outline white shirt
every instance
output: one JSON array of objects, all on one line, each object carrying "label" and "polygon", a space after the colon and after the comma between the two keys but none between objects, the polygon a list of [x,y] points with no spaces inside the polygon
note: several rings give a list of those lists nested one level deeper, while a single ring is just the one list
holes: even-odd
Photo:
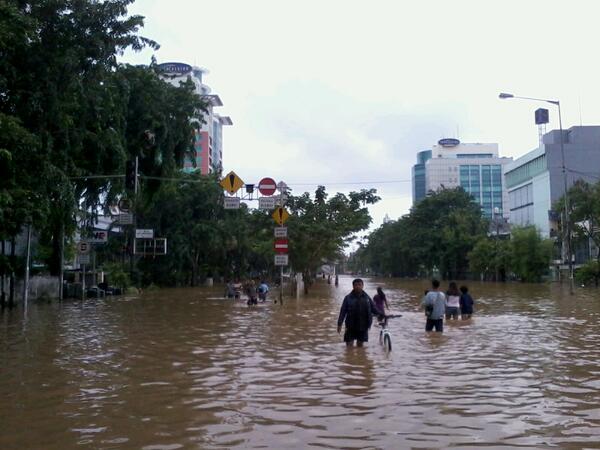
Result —
[{"label": "white shirt", "polygon": [[451,307],[459,307],[460,305],[460,296],[454,295],[448,295],[447,298],[446,302],[446,306]]}]

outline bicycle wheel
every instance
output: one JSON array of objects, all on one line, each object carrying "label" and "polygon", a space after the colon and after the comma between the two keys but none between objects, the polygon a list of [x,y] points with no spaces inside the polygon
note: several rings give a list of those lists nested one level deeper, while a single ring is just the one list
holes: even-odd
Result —
[{"label": "bicycle wheel", "polygon": [[384,349],[389,352],[393,349],[392,348],[391,338],[388,333],[383,337],[384,343]]}]

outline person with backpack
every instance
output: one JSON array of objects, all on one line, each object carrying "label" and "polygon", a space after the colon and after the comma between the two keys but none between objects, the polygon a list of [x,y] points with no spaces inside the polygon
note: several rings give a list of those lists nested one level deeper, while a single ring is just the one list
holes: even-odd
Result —
[{"label": "person with backpack", "polygon": [[437,279],[433,279],[431,283],[433,288],[424,297],[421,304],[424,309],[427,318],[426,320],[425,331],[430,332],[435,328],[435,332],[443,332],[443,320],[445,312],[446,302],[444,293],[440,292],[439,289],[440,284]]}]

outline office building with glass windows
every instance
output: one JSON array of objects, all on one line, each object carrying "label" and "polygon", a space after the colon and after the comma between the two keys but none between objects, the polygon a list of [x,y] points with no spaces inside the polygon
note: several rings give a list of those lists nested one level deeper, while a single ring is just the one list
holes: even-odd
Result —
[{"label": "office building with glass windows", "polygon": [[418,154],[418,164],[413,167],[413,199],[415,203],[426,195],[419,196],[422,192],[419,184],[424,177],[424,193],[435,191],[443,187],[448,188],[461,187],[472,196],[481,207],[483,216],[491,219],[495,213],[508,219],[508,212],[505,207],[508,201],[508,197],[502,177],[503,167],[513,159],[498,156],[498,144],[492,143],[462,143],[457,139],[443,139],[433,146],[428,156],[425,151]]},{"label": "office building with glass windows", "polygon": [[425,170],[425,162],[431,158],[432,150],[425,150],[417,153],[417,164],[413,166],[412,171],[412,192],[413,204],[417,203],[417,202],[425,197],[427,193],[426,187]]},{"label": "office building with glass windows", "polygon": [[[540,146],[506,165],[504,169],[504,174],[509,196],[510,221],[512,226],[520,226],[535,225],[544,237],[557,237],[559,215],[555,207],[564,195],[565,178],[563,172],[560,130],[554,130],[544,135]],[[600,180],[600,126],[576,126],[563,131],[564,162],[567,186],[571,187],[576,180],[583,180],[593,184]]]}]

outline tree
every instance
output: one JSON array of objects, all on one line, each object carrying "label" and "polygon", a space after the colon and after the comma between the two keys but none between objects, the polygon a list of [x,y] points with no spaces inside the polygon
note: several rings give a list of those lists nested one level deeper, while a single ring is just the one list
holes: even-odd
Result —
[{"label": "tree", "polygon": [[[600,262],[600,182],[593,185],[588,183],[583,180],[577,180],[568,192],[570,207],[569,215],[570,223],[570,227],[575,239],[585,240],[586,244],[590,240],[594,242],[597,252],[595,256],[596,261]],[[555,209],[561,212],[561,217],[564,217],[564,199],[560,199],[555,205]]]},{"label": "tree", "polygon": [[491,279],[493,274],[498,274],[498,281],[505,279],[505,275],[510,269],[510,241],[506,240],[501,240],[497,237],[481,236],[475,245],[472,251],[468,253],[469,266],[471,273],[481,273],[484,279]]},{"label": "tree", "polygon": [[516,227],[512,229],[512,235],[510,243],[511,255],[511,269],[518,278],[526,282],[531,282],[540,281],[541,277],[548,271],[553,249],[553,241],[549,239],[543,239],[538,231],[534,226],[520,228]]},{"label": "tree", "polygon": [[589,261],[582,265],[575,273],[575,277],[579,283],[584,284],[589,283],[593,281],[596,287],[598,287],[600,280],[600,262],[596,261]]},{"label": "tree", "polygon": [[289,223],[290,255],[291,263],[295,270],[303,275],[305,289],[307,293],[312,281],[312,275],[323,262],[336,258],[355,233],[365,229],[369,226],[371,219],[366,205],[375,203],[379,200],[374,189],[352,192],[347,195],[338,193],[329,199],[324,186],[318,186],[312,199],[308,192],[300,196],[291,196],[288,201],[288,206],[292,213]]},{"label": "tree", "polygon": [[410,213],[393,222],[382,225],[370,235],[363,256],[370,268],[377,273],[404,276],[416,276],[430,274],[435,268],[439,269],[444,277],[451,278],[464,277],[468,269],[468,255],[479,238],[485,236],[486,220],[482,218],[480,208],[462,188],[455,189],[441,189],[436,192],[430,192],[429,196],[415,205]]},{"label": "tree", "polygon": [[[144,22],[141,16],[127,16],[127,7],[134,0],[108,0],[100,2],[87,0],[43,0],[32,2],[17,0],[4,0],[0,6],[0,113],[9,116],[36,140],[36,144],[23,151],[29,155],[23,159],[36,162],[26,167],[26,172],[36,174],[40,192],[46,189],[45,195],[59,212],[47,216],[41,237],[53,240],[53,252],[49,262],[53,273],[57,273],[62,230],[74,220],[77,202],[72,200],[83,197],[92,210],[113,186],[110,180],[69,178],[94,174],[115,173],[123,164],[125,157],[123,134],[122,97],[115,82],[116,56],[129,47],[138,50],[147,45],[157,47],[154,42],[136,34]],[[28,180],[20,176],[16,181],[20,186]]]}]

